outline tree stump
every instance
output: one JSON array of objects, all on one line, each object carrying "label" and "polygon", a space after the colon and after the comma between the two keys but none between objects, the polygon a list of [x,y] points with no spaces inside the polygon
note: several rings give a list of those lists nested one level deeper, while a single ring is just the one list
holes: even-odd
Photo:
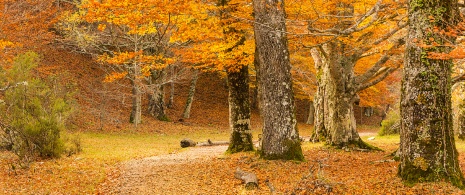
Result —
[{"label": "tree stump", "polygon": [[237,168],[235,174],[235,178],[242,180],[245,184],[245,188],[248,190],[252,190],[258,188],[258,181],[257,176],[253,173],[246,172],[242,170],[239,168]]}]

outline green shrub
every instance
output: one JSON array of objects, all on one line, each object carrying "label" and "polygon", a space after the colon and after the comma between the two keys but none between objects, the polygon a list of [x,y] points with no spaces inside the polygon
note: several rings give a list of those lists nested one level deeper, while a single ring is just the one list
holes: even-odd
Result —
[{"label": "green shrub", "polygon": [[387,115],[386,119],[382,121],[380,131],[377,133],[381,136],[386,135],[399,134],[400,132],[400,117],[399,110],[395,109],[396,110],[390,110]]},{"label": "green shrub", "polygon": [[49,85],[34,74],[34,69],[37,65],[38,59],[38,55],[32,52],[28,52],[15,58],[12,68],[3,72],[5,80],[2,83],[4,90],[2,103],[0,105],[0,112],[3,134],[3,140],[7,140],[11,146],[11,151],[18,155],[22,163],[28,163],[34,160],[38,157],[43,158],[55,158],[59,157],[67,150],[64,141],[61,137],[61,133],[65,128],[65,124],[69,115],[73,110],[73,103],[74,99],[67,93],[63,93],[57,85]]}]

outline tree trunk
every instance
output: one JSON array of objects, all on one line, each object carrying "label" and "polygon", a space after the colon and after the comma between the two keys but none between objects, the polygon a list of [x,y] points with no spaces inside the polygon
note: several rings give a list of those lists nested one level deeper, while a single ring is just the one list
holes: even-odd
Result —
[{"label": "tree trunk", "polygon": [[[418,42],[422,41],[430,45],[433,38],[436,43],[449,42],[455,42],[454,38],[444,39],[444,35],[437,33],[451,25],[455,25],[458,18],[457,7],[457,1],[449,0],[409,0],[409,27],[402,85],[401,103],[400,162],[398,175],[407,183],[447,180],[459,188],[464,188],[464,180],[458,160],[458,153],[456,149],[452,125],[451,94],[451,70],[453,65],[451,60],[437,60],[428,58],[427,53],[432,51],[448,53],[450,49],[436,46],[426,47],[419,46]],[[440,28],[435,32],[433,28]]]},{"label": "tree trunk", "polygon": [[[332,48],[327,52],[330,56],[330,60],[323,64],[323,72],[321,76],[321,82],[324,87],[324,95],[321,99],[325,98],[323,106],[324,122],[324,126],[327,130],[326,141],[327,144],[340,148],[349,146],[354,144],[358,147],[365,148],[356,130],[356,123],[353,109],[353,105],[355,98],[355,90],[352,81],[354,77],[352,66],[348,60],[343,58],[343,52],[339,53],[339,51],[343,51],[343,46],[334,46],[340,44],[330,44]],[[337,71],[342,71],[335,74],[333,73]]]},{"label": "tree trunk", "polygon": [[[458,122],[458,138],[462,140],[465,140],[465,111],[459,111],[458,120],[457,118]],[[460,108],[458,109],[462,109],[464,108]]]},{"label": "tree trunk", "polygon": [[140,88],[135,81],[131,81],[132,85],[132,108],[130,118],[130,122],[134,124],[136,126],[141,123],[141,93]]},{"label": "tree trunk", "polygon": [[163,71],[165,70],[152,70],[151,72],[151,76],[149,82],[150,87],[152,90],[151,95],[150,93],[148,99],[149,97],[148,111],[150,115],[156,118],[161,121],[169,121],[169,120],[165,113],[165,110],[164,105],[165,107],[164,98],[164,86],[163,81],[165,72]]},{"label": "tree trunk", "polygon": [[307,124],[313,124],[314,122],[315,108],[313,102],[314,101],[310,101],[308,116],[306,123]]},{"label": "tree trunk", "polygon": [[171,80],[170,85],[170,92],[169,101],[167,105],[167,108],[174,108],[175,105],[174,104],[175,85],[176,76],[174,75],[176,74],[175,71],[174,65],[172,65],[169,67],[170,69]]},{"label": "tree trunk", "polygon": [[361,140],[356,129],[356,123],[353,108],[353,104],[357,99],[355,79],[353,68],[355,62],[351,60],[350,56],[345,56],[344,52],[346,46],[342,43],[334,42],[325,45],[321,50],[313,49],[310,51],[315,62],[315,67],[317,71],[318,79],[318,87],[315,96],[316,117],[315,126],[315,131],[312,137],[312,141],[324,141],[329,145],[339,148],[348,147],[354,147],[368,149],[374,149]]},{"label": "tree trunk", "polygon": [[322,73],[323,75],[323,68],[321,64],[322,63],[319,54],[313,53],[317,51],[316,50],[312,50],[312,55],[315,61],[315,68],[317,71],[317,75],[321,75],[317,76],[317,90],[314,96],[314,101],[313,101],[315,109],[314,131],[311,137],[311,141],[314,142],[325,141],[325,140],[327,136],[327,129],[326,129],[324,124],[325,118],[324,112],[325,108],[324,109],[325,103],[325,87],[321,77]]},{"label": "tree trunk", "polygon": [[263,120],[263,135],[261,156],[266,159],[285,159],[304,160],[303,156],[298,133],[296,126],[294,99],[290,69],[290,65],[287,38],[286,34],[284,0],[270,0],[266,1],[258,0],[253,1],[256,26],[254,24],[255,40],[259,59],[258,65],[259,73],[258,84],[261,101],[261,116]]},{"label": "tree trunk", "polygon": [[193,77],[191,81],[190,89],[188,95],[187,102],[186,100],[185,108],[183,114],[183,118],[190,118],[191,107],[194,99],[195,89],[196,89],[196,85],[198,78],[199,75],[198,70],[193,70]]},{"label": "tree trunk", "polygon": [[231,132],[230,144],[227,151],[233,153],[244,151],[250,151],[254,150],[253,146],[251,130],[250,125],[250,113],[249,94],[248,71],[248,66],[243,66],[239,72],[228,72],[227,74],[229,89],[229,120]]}]

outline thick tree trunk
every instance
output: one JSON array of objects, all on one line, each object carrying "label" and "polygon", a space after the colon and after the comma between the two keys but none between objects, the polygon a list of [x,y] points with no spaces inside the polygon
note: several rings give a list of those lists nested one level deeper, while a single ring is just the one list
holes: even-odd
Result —
[{"label": "thick tree trunk", "polygon": [[[418,42],[422,41],[427,44],[433,39],[438,43],[455,41],[451,38],[444,41],[444,35],[436,34],[433,28],[445,29],[456,22],[458,16],[457,9],[457,1],[449,0],[409,0],[409,28],[402,86],[401,109],[401,132],[399,176],[407,183],[448,180],[457,187],[464,188],[464,179],[458,161],[458,153],[456,149],[452,125],[451,104],[451,69],[453,64],[451,60],[436,60],[428,58],[427,53],[431,51],[448,53],[447,48],[439,47],[428,48],[419,46]],[[434,20],[429,18],[434,16]]]},{"label": "thick tree trunk", "polygon": [[[324,109],[325,111],[324,105],[325,107],[325,87],[323,82],[322,81],[321,75],[323,74],[323,70],[321,65],[321,61],[319,62],[315,61],[315,68],[317,71],[318,78],[317,83],[317,90],[314,96],[314,101],[313,101],[315,109],[314,131],[311,137],[311,141],[314,142],[325,141],[326,138],[328,134],[324,124],[325,118]],[[317,55],[319,56],[314,56],[313,52],[316,52],[316,50],[312,50],[312,55],[314,59],[320,59],[319,54]]]},{"label": "thick tree trunk", "polygon": [[255,26],[254,24],[255,39],[259,61],[258,65],[259,73],[258,84],[261,101],[261,116],[263,120],[263,135],[261,156],[266,159],[287,159],[302,160],[304,159],[301,148],[298,132],[296,126],[294,99],[290,69],[289,53],[286,32],[284,2],[283,0],[269,0],[265,1],[259,0],[254,0]]},{"label": "thick tree trunk", "polygon": [[229,120],[231,132],[230,144],[227,151],[233,153],[244,151],[250,151],[254,150],[253,146],[251,130],[250,125],[250,113],[249,94],[248,71],[248,66],[243,66],[239,72],[228,72],[227,74],[229,89]]},{"label": "thick tree trunk", "polygon": [[314,122],[315,109],[313,101],[310,101],[308,116],[306,123],[307,124],[313,124]]},{"label": "thick tree trunk", "polygon": [[199,75],[198,70],[193,70],[193,78],[192,78],[190,87],[184,110],[182,117],[185,118],[190,118],[190,115],[192,104],[194,100],[194,96],[197,82]]},{"label": "thick tree trunk", "polygon": [[354,147],[368,149],[374,149],[361,140],[356,129],[356,123],[353,109],[353,105],[357,98],[357,90],[355,82],[355,77],[353,69],[355,62],[351,60],[350,56],[345,56],[344,51],[346,46],[342,43],[333,42],[327,44],[319,50],[313,48],[311,52],[314,61],[318,76],[318,87],[315,96],[315,104],[316,112],[315,131],[312,137],[312,141],[324,141],[329,145],[339,148],[348,147]]},{"label": "thick tree trunk", "polygon": [[[325,98],[323,112],[325,117],[324,120],[324,125],[327,130],[326,141],[327,144],[340,148],[349,146],[355,144],[356,147],[367,148],[363,145],[356,129],[356,123],[353,109],[353,105],[355,98],[355,90],[352,81],[354,79],[353,70],[351,69],[352,65],[344,59],[341,59],[343,54],[338,54],[338,52],[331,52],[332,56],[330,58],[335,61],[329,61],[329,63],[323,63],[324,69],[325,70],[321,76],[322,77],[321,82],[325,89],[324,97],[319,98]],[[330,74],[335,71],[341,71],[338,75]],[[338,70],[333,70],[340,67],[345,67]],[[347,64],[336,64],[341,62]]]},{"label": "thick tree trunk", "polygon": [[149,94],[149,98],[148,111],[150,115],[162,121],[169,121],[169,120],[165,113],[164,92],[164,86],[163,82],[164,76],[164,70],[153,70],[151,72],[151,76],[150,81],[149,83],[152,90],[151,94]]}]

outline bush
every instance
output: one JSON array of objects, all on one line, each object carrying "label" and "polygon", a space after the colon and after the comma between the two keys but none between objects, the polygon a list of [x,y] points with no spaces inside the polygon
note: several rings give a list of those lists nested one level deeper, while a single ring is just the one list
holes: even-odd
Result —
[{"label": "bush", "polygon": [[0,134],[3,138],[1,140],[7,140],[7,144],[11,145],[11,150],[18,156],[22,163],[27,164],[38,157],[43,158],[55,158],[59,157],[67,150],[64,141],[61,137],[61,133],[65,127],[65,123],[69,115],[73,110],[73,100],[69,94],[61,92],[59,87],[47,85],[44,81],[40,79],[33,74],[38,61],[38,55],[32,52],[28,52],[15,58],[12,68],[3,72],[6,81],[1,82],[5,84],[3,98],[0,105],[1,121],[3,133]]},{"label": "bush", "polygon": [[390,110],[387,115],[386,119],[382,121],[380,131],[377,133],[381,136],[386,135],[399,134],[400,132],[400,117],[399,110],[397,109],[393,110]]}]

